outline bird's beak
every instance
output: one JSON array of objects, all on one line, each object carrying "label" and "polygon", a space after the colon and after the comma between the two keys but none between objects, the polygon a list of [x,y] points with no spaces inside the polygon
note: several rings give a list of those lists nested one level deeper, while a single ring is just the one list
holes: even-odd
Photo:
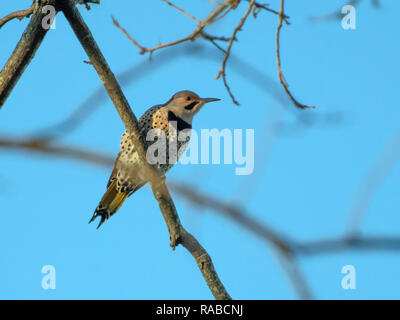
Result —
[{"label": "bird's beak", "polygon": [[219,101],[222,99],[214,98],[201,98],[200,100],[205,103],[207,103],[215,101]]}]

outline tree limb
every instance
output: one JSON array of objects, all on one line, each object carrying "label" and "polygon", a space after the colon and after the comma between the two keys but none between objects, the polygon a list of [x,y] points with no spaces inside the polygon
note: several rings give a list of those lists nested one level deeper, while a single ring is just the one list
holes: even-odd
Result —
[{"label": "tree limb", "polygon": [[34,56],[48,30],[48,29],[42,27],[42,20],[44,15],[42,12],[43,7],[47,5],[55,5],[56,0],[44,0],[39,3],[35,2],[31,8],[33,8],[33,13],[30,21],[15,49],[0,73],[0,108],[2,107],[16,84]]},{"label": "tree limb", "polygon": [[186,231],[181,224],[172,199],[170,196],[163,177],[147,162],[144,147],[141,141],[137,120],[114,75],[110,69],[107,63],[84,20],[76,8],[73,0],[63,1],[62,10],[67,19],[86,52],[93,66],[96,70],[128,131],[138,153],[143,168],[148,176],[154,195],[158,202],[161,211],[166,221],[170,234],[171,244],[172,248],[181,243],[184,247],[188,249],[195,259],[212,293],[216,299],[232,299],[226,291],[215,270],[210,257],[193,236]]},{"label": "tree limb", "polygon": [[11,20],[16,18],[20,20],[21,20],[26,17],[27,18],[33,13],[35,6],[35,1],[33,1],[31,7],[27,9],[21,10],[11,13],[4,17],[0,19],[0,28],[4,26],[5,24]]}]

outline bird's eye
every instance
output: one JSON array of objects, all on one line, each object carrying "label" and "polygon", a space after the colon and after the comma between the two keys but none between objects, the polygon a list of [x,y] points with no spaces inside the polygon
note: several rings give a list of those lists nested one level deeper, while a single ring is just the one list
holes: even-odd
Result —
[{"label": "bird's eye", "polygon": [[191,99],[191,97],[189,96],[185,99],[188,101],[192,100]]}]

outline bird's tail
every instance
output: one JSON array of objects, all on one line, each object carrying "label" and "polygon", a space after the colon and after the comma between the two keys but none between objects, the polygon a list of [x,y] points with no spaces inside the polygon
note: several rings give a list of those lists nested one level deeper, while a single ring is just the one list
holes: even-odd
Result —
[{"label": "bird's tail", "polygon": [[100,222],[97,228],[98,228],[109,218],[119,209],[125,200],[128,197],[128,193],[123,192],[119,192],[117,188],[117,178],[108,186],[107,191],[106,191],[94,213],[93,216],[89,222],[90,223],[95,220],[97,216],[100,216],[101,218]]}]

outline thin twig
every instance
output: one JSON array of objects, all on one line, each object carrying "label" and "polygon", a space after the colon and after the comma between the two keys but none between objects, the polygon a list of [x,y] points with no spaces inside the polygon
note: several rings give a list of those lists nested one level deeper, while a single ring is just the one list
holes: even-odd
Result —
[{"label": "thin twig", "polygon": [[282,24],[284,16],[284,0],[281,0],[281,4],[279,14],[279,23],[277,28],[276,37],[276,51],[277,63],[278,75],[280,82],[285,90],[287,94],[292,101],[297,107],[302,109],[309,108],[315,108],[315,106],[304,105],[296,100],[291,93],[288,88],[288,85],[285,79],[281,69],[280,50],[280,31],[282,27]]},{"label": "thin twig", "polygon": [[194,31],[189,35],[185,37],[168,43],[160,44],[151,48],[147,48],[141,45],[132,37],[128,33],[125,29],[121,27],[117,20],[113,18],[113,22],[116,27],[122,31],[125,35],[134,45],[140,49],[140,54],[151,53],[157,50],[168,47],[176,45],[187,41],[194,40],[206,26],[213,22],[216,17],[227,8],[230,4],[230,0],[226,0],[225,2],[220,4],[215,10],[210,13],[208,17],[200,21]]},{"label": "thin twig", "polygon": [[21,10],[11,13],[4,17],[0,19],[0,28],[8,22],[13,19],[18,18],[16,19],[22,20],[23,18],[27,18],[32,14],[34,10],[36,5],[35,1],[33,1],[31,6],[30,7],[30,8],[23,10]]},{"label": "thin twig", "polygon": [[226,65],[228,58],[229,58],[233,43],[234,42],[236,38],[236,34],[240,31],[243,26],[253,7],[255,2],[255,0],[251,0],[247,10],[234,30],[231,37],[230,38],[227,49],[226,49],[224,58],[222,62],[222,66],[216,77],[217,80],[222,74],[222,77],[224,85],[228,92],[234,104],[239,105],[240,105],[236,99],[235,98],[227,82],[226,77]]},{"label": "thin twig", "polygon": [[164,2],[176,9],[191,19],[197,22],[197,23],[201,23],[201,21],[193,16],[183,9],[179,7],[167,0],[161,0]]}]

